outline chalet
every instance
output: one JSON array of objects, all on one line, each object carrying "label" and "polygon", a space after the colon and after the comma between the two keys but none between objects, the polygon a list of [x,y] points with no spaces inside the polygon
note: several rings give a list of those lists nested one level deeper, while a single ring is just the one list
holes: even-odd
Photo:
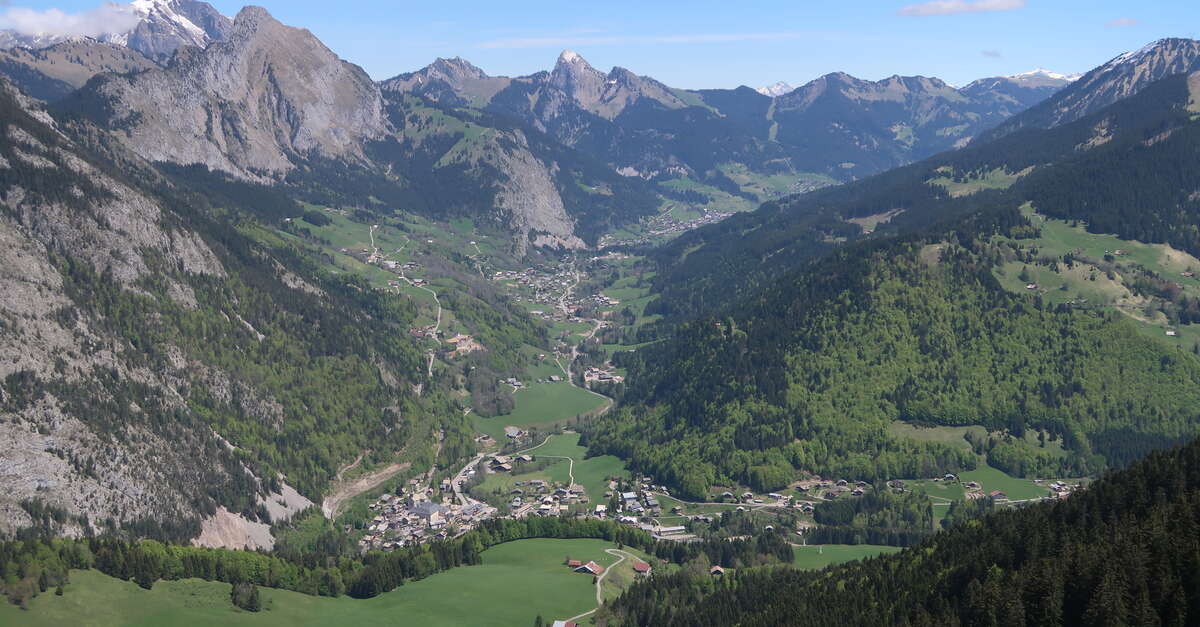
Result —
[{"label": "chalet", "polygon": [[515,439],[522,437],[525,433],[520,428],[513,426],[506,426],[504,429],[505,434],[508,438]]},{"label": "chalet", "polygon": [[1003,492],[999,490],[994,490],[989,493],[989,496],[994,499],[1007,499],[1007,495]]},{"label": "chalet", "polygon": [[574,621],[557,620],[552,623],[552,627],[577,627],[577,623]]},{"label": "chalet", "polygon": [[590,561],[580,566],[575,569],[576,572],[584,572],[595,575],[599,575],[604,572],[604,568],[593,561]]},{"label": "chalet", "polygon": [[639,561],[636,561],[633,565],[634,572],[640,575],[647,575],[652,571],[651,566],[647,563]]},{"label": "chalet", "polygon": [[567,566],[573,568],[578,568],[584,564],[579,560],[567,560]]},{"label": "chalet", "polygon": [[725,572],[725,569],[718,565],[715,565],[710,568],[709,574],[713,576],[723,576]]}]

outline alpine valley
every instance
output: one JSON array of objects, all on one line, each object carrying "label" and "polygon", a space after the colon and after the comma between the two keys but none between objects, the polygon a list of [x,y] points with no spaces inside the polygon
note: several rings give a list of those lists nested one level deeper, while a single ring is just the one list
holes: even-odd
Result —
[{"label": "alpine valley", "polygon": [[0,592],[0,624],[228,624],[599,625],[1188,625],[1200,621],[1200,230],[1200,41],[1162,38],[1075,76],[1045,70],[976,79],[961,88],[927,75],[863,80],[835,69],[801,85],[686,90],[618,66],[603,72],[569,49],[547,71],[495,77],[458,56],[389,78],[373,77],[305,31],[250,5],[231,17],[198,0],[136,0],[87,13],[104,28],[0,30]]}]

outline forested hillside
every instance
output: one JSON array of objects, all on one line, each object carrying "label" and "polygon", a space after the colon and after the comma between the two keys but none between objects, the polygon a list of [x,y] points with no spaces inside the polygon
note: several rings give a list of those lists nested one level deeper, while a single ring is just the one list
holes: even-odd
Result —
[{"label": "forested hillside", "polygon": [[6,275],[2,338],[10,359],[3,366],[3,435],[14,465],[6,466],[5,525],[25,527],[49,507],[61,532],[136,526],[140,535],[183,540],[196,536],[202,520],[224,508],[251,521],[287,517],[298,499],[281,497],[292,486],[315,501],[338,469],[365,451],[370,461],[428,457],[437,430],[446,433],[442,453],[452,459],[469,451],[471,432],[445,392],[426,379],[421,352],[406,337],[415,310],[403,297],[370,289],[359,277],[332,274],[303,247],[264,235],[263,222],[300,209],[272,188],[237,182],[202,188],[187,178],[163,175],[83,120],[55,123],[40,108],[7,88],[0,96],[5,141],[0,181],[6,196],[0,230],[3,235]]},{"label": "forested hillside", "polygon": [[[1200,429],[1195,408],[1200,358],[1139,335],[1132,322],[1117,314],[1062,305],[1048,307],[1038,296],[1005,292],[991,272],[1002,258],[995,237],[1020,238],[1037,230],[1016,209],[1026,201],[1045,213],[1086,220],[1089,228],[1119,228],[1117,233],[1186,246],[1194,200],[1177,191],[1200,188],[1195,147],[1200,126],[1190,119],[1187,76],[1177,76],[1077,123],[1049,131],[1023,131],[988,147],[977,147],[841,188],[802,196],[790,206],[767,206],[747,219],[696,233],[702,247],[675,248],[681,259],[659,278],[665,312],[687,314],[660,324],[673,338],[619,358],[630,371],[624,409],[597,420],[590,433],[593,446],[631,458],[635,466],[673,483],[690,496],[703,496],[710,486],[740,483],[771,490],[792,480],[798,470],[871,479],[916,476],[971,467],[974,457],[938,444],[893,439],[886,429],[895,420],[934,425],[983,425],[1021,439],[1028,430],[1060,442],[1069,454],[1060,457],[1039,446],[1001,445],[988,452],[990,464],[1018,474],[1084,474],[1127,463],[1148,451],[1195,435]],[[778,232],[820,233],[820,225],[882,212],[904,209],[865,241],[804,264],[804,240],[784,242]],[[987,172],[1024,172],[986,190]],[[735,261],[724,265],[702,255],[710,246]],[[692,311],[717,311],[688,321]]]},{"label": "forested hillside", "polygon": [[1084,220],[1093,232],[1114,232],[1126,238],[1169,243],[1191,251],[1196,244],[1185,234],[1197,201],[1186,190],[1200,189],[1200,177],[1195,176],[1194,96],[1197,80],[1178,74],[1150,85],[1136,94],[1074,122],[1048,130],[1027,129],[984,144],[976,144],[856,182],[767,203],[755,212],[736,215],[718,224],[689,232],[653,253],[660,266],[655,288],[662,296],[651,310],[671,316],[686,316],[727,306],[845,242],[909,232],[962,216],[995,208],[1007,209],[1032,200],[1038,211],[1059,217]]},{"label": "forested hillside", "polygon": [[1169,451],[1157,451],[1127,469],[1107,476],[1066,500],[1001,511],[957,526],[901,553],[813,573],[787,569],[750,569],[717,581],[683,572],[654,578],[631,589],[605,611],[611,625],[951,625],[1194,625],[1200,610],[1200,442]]}]

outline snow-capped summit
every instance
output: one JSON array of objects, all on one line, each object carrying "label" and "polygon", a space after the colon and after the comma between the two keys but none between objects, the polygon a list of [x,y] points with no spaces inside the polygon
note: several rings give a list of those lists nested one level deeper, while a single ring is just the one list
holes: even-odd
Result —
[{"label": "snow-capped summit", "polygon": [[1016,80],[1036,78],[1045,78],[1070,82],[1077,80],[1083,75],[1075,74],[1068,75],[1051,71],[1043,68],[1037,68],[1030,71],[1012,75],[1005,77]]},{"label": "snow-capped summit", "polygon": [[796,88],[790,84],[784,81],[781,81],[768,86],[757,88],[756,91],[764,95],[771,97],[778,97],[794,91]]},{"label": "snow-capped summit", "polygon": [[582,62],[587,63],[579,54],[572,50],[567,49],[562,51],[559,57],[559,62],[570,63]]},{"label": "snow-capped summit", "polygon": [[67,32],[51,34],[6,30],[0,31],[0,48],[21,47],[35,49],[47,47],[80,36],[88,36],[103,42],[125,45],[155,60],[162,61],[169,58],[180,45],[207,47],[211,42],[225,40],[233,22],[207,3],[196,0],[134,0],[126,5],[109,5],[103,22],[86,24],[87,32]]}]

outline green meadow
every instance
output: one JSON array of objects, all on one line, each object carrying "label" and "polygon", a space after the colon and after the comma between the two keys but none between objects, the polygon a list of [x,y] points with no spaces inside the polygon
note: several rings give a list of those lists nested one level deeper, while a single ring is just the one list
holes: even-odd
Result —
[{"label": "green meadow", "polygon": [[595,607],[595,591],[591,576],[574,573],[563,565],[565,556],[610,565],[618,559],[603,551],[614,545],[600,540],[530,539],[501,544],[484,551],[482,565],[455,568],[403,586],[373,599],[314,597],[286,591],[260,588],[264,610],[256,613],[239,610],[230,603],[230,585],[200,580],[160,581],[149,591],[94,571],[73,571],[63,597],[47,593],[34,598],[27,611],[6,603],[0,606],[0,624],[31,626],[195,626],[220,624],[228,626],[359,625],[410,625],[414,627],[531,625],[539,614],[550,621],[574,616]]},{"label": "green meadow", "polygon": [[793,546],[794,560],[794,565],[801,570],[818,570],[828,566],[900,551],[899,547],[872,545],[816,545],[812,546]]},{"label": "green meadow", "polygon": [[488,418],[475,416],[475,426],[478,431],[490,435],[498,441],[504,441],[504,426],[515,426],[524,428],[537,427],[545,428],[571,419],[581,414],[600,408],[607,401],[602,397],[588,391],[572,386],[565,381],[556,383],[535,383],[514,393],[516,405],[511,414]]}]

